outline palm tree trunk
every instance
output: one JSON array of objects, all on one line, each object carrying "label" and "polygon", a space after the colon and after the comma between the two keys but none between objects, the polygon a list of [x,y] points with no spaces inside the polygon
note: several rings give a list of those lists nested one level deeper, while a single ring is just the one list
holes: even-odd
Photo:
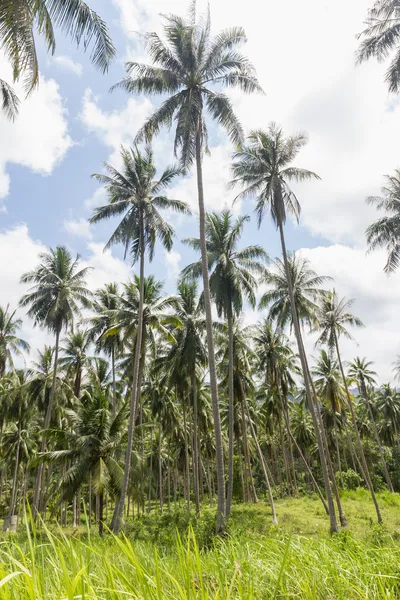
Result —
[{"label": "palm tree trunk", "polygon": [[304,350],[301,332],[296,309],[288,262],[286,247],[282,222],[279,220],[279,230],[283,257],[289,293],[293,322],[303,374],[306,393],[309,409],[312,415],[320,459],[329,511],[331,533],[339,532],[335,510],[332,492],[322,438],[318,422],[313,403],[310,387],[307,358]]},{"label": "palm tree trunk", "polygon": [[99,535],[103,537],[104,527],[104,517],[103,512],[104,514],[104,490],[101,490],[98,495],[98,519]]},{"label": "palm tree trunk", "polygon": [[344,371],[340,353],[336,331],[334,331],[334,339],[337,356],[342,377],[346,392],[348,404],[350,410],[358,448],[360,455],[361,461],[366,479],[366,482],[371,494],[372,499],[374,504],[379,524],[382,524],[383,522],[379,506],[370,476],[370,475],[363,448],[352,401],[350,395]]},{"label": "palm tree trunk", "polygon": [[19,419],[18,430],[18,439],[15,460],[14,472],[13,477],[12,490],[10,504],[8,516],[10,524],[11,517],[15,514],[15,508],[17,495],[18,483],[18,473],[19,467],[20,447],[21,424]]},{"label": "palm tree trunk", "polygon": [[120,497],[115,510],[113,520],[112,529],[114,533],[118,533],[121,523],[129,482],[132,455],[133,439],[136,412],[137,398],[137,391],[139,376],[139,366],[141,353],[143,326],[144,286],[144,260],[145,248],[143,214],[140,218],[140,280],[139,293],[138,322],[135,349],[131,398],[130,403],[130,411],[128,429],[128,436],[126,452],[124,474]]},{"label": "palm tree trunk", "polygon": [[[250,427],[251,434],[256,445],[257,450],[267,488],[272,514],[272,521],[273,525],[277,525],[278,523],[272,491],[269,479],[264,456],[261,449],[252,421],[248,405],[247,400],[244,394],[243,395],[243,401],[245,405],[248,419]],[[243,393],[243,387],[241,392]]]},{"label": "palm tree trunk", "polygon": [[204,294],[204,302],[206,322],[209,370],[214,426],[216,457],[217,485],[218,504],[217,509],[216,530],[217,534],[224,532],[225,497],[224,458],[217,382],[212,323],[211,299],[210,296],[208,262],[205,232],[205,217],[204,196],[202,166],[202,122],[201,117],[197,123],[196,140],[196,159],[198,198],[199,210],[200,239],[202,263]]},{"label": "palm tree trunk", "polygon": [[227,320],[228,328],[228,350],[229,354],[228,371],[228,395],[229,399],[228,416],[228,483],[227,488],[226,511],[225,515],[227,520],[229,518],[231,509],[233,490],[234,464],[234,388],[233,390],[234,382],[233,366],[234,356],[233,327],[232,307],[230,305],[228,308]]},{"label": "palm tree trunk", "polygon": [[[60,326],[56,331],[55,350],[52,383],[49,399],[49,402],[46,411],[43,429],[43,432],[40,450],[41,454],[44,453],[46,446],[46,431],[49,427],[53,408],[57,376],[58,357],[59,349],[59,343],[61,328]],[[41,491],[41,484],[43,473],[44,464],[42,460],[39,464],[35,482],[35,486],[32,505],[32,517],[35,523],[37,516]]]},{"label": "palm tree trunk", "polygon": [[116,403],[116,386],[115,365],[115,347],[113,343],[111,351],[112,373],[112,394],[113,392],[112,401],[112,419],[114,420],[116,416],[116,412],[117,408]]},{"label": "palm tree trunk", "polygon": [[383,449],[376,423],[368,396],[368,394],[364,382],[361,382],[361,392],[367,405],[372,425],[373,425],[374,436],[378,446],[380,454],[385,477],[388,488],[391,493],[395,492],[394,491],[393,485],[388,471],[386,461],[384,455]]},{"label": "palm tree trunk", "polygon": [[195,501],[196,513],[199,514],[200,510],[200,504],[199,489],[200,485],[199,472],[199,462],[198,439],[198,412],[197,389],[197,382],[195,370],[193,370],[191,378],[191,382],[193,398],[193,477]]},{"label": "palm tree trunk", "polygon": [[162,513],[163,509],[163,480],[162,459],[162,427],[160,422],[159,425],[159,492],[160,510]]},{"label": "palm tree trunk", "polygon": [[185,454],[185,488],[187,492],[187,504],[188,510],[190,513],[190,468],[189,453],[188,444],[187,425],[186,410],[186,406],[184,401],[182,401],[183,411],[184,438]]},{"label": "palm tree trunk", "polygon": [[341,464],[340,453],[339,443],[338,436],[337,422],[336,411],[334,411],[334,428],[335,442],[337,458],[339,474],[340,480],[341,488],[343,488],[343,481]]},{"label": "palm tree trunk", "polygon": [[245,463],[246,464],[248,491],[249,497],[252,497],[254,503],[258,503],[258,499],[254,483],[250,457],[250,453],[248,440],[246,420],[245,413],[245,400],[243,395],[241,400],[242,420],[242,430],[243,444]]}]

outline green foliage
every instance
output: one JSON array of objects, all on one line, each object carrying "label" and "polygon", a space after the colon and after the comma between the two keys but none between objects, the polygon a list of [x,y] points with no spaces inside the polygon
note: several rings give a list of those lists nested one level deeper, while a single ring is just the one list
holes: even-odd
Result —
[{"label": "green foliage", "polygon": [[[342,471],[342,475],[343,485],[344,489],[349,490],[355,490],[362,485],[362,479],[360,475],[351,468],[346,471]],[[337,485],[340,485],[340,478],[339,473],[336,473],[336,477]]]}]

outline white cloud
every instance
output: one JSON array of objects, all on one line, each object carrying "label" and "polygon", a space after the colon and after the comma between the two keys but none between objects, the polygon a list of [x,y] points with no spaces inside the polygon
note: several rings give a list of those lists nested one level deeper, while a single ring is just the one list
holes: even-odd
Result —
[{"label": "white cloud", "polygon": [[92,196],[84,201],[84,207],[89,211],[97,207],[105,205],[107,202],[107,195],[106,191],[104,187],[101,187],[96,190]]},{"label": "white cloud", "polygon": [[108,160],[112,165],[118,168],[120,165],[120,150],[121,144],[128,145],[132,145],[134,139],[139,129],[152,110],[152,105],[150,101],[146,99],[129,98],[125,108],[119,111],[115,110],[108,112],[102,110],[99,105],[99,99],[94,97],[90,89],[85,90],[82,106],[81,119],[88,130],[96,134],[102,142],[111,149],[111,154]]},{"label": "white cloud", "polygon": [[172,250],[169,252],[165,250],[164,253],[164,262],[167,272],[167,279],[171,281],[171,282],[175,282],[179,275],[181,270],[180,262],[182,257],[180,253],[174,250]]},{"label": "white cloud", "polygon": [[[67,112],[63,105],[57,84],[53,79],[47,80],[40,76],[39,89],[31,93],[28,98],[24,99],[24,93],[20,85],[16,85],[15,88],[21,100],[20,111],[18,116],[14,123],[8,120],[0,110],[0,200],[9,194],[10,182],[6,164],[11,163],[26,167],[37,173],[44,175],[49,175],[63,158],[73,143],[68,133]],[[11,74],[7,64],[1,61],[0,77],[11,82]]]},{"label": "white cloud", "polygon": [[61,69],[71,72],[76,75],[80,77],[83,72],[83,67],[81,63],[76,62],[68,56],[60,55],[53,58],[51,62]]},{"label": "white cloud", "polygon": [[88,219],[81,218],[77,220],[64,220],[64,228],[70,235],[86,239],[92,239],[92,233],[90,229],[90,225]]},{"label": "white cloud", "polygon": [[[355,341],[341,339],[341,345],[344,359],[350,362],[356,355],[364,356],[375,362],[375,369],[378,373],[380,381],[389,381],[393,379],[392,362],[400,351],[400,323],[398,317],[398,306],[400,295],[400,272],[389,277],[383,271],[385,256],[383,252],[365,255],[365,250],[342,245],[335,245],[327,247],[302,248],[299,253],[309,259],[312,267],[318,274],[331,276],[335,280],[332,284],[340,297],[356,300],[350,310],[361,319],[366,327],[351,330]],[[306,337],[309,353],[315,355],[319,352],[312,347],[315,336],[311,339]]]},{"label": "white cloud", "polygon": [[[14,228],[0,232],[0,255],[6,258],[0,262],[0,304],[4,306],[10,304],[11,310],[17,308],[20,298],[29,289],[29,285],[19,284],[22,274],[35,268],[39,263],[40,259],[39,255],[47,250],[40,240],[31,239],[27,225],[20,225]],[[87,248],[87,256],[82,261],[82,267],[88,266],[92,268],[87,277],[87,283],[90,289],[94,290],[108,282],[114,281],[118,282],[124,281],[132,275],[132,269],[128,264],[112,255],[111,251],[102,252],[105,244],[89,242]],[[54,343],[53,337],[49,332],[37,327],[33,327],[33,321],[26,316],[26,309],[18,309],[17,313],[19,317],[23,319],[23,327],[20,335],[31,345],[31,354],[27,358],[28,362],[35,359],[36,350],[41,349],[46,344]]]}]

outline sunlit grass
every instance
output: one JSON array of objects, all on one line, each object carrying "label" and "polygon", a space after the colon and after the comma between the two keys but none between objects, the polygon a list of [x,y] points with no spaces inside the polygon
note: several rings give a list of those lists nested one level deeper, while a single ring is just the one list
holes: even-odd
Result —
[{"label": "sunlit grass", "polygon": [[[205,542],[204,532],[198,530],[198,544],[194,530],[196,524],[180,537],[177,532],[164,539],[161,531],[159,544],[139,537],[134,529],[128,536],[114,537],[109,534],[102,539],[88,531],[69,536],[55,528],[31,534],[29,528],[14,537],[3,538],[0,544],[0,600],[65,600],[188,599],[215,600],[280,598],[341,599],[394,599],[400,597],[400,547],[396,523],[399,518],[399,496],[380,496],[389,524],[382,529],[369,520],[369,502],[362,492],[344,497],[344,505],[355,528],[332,537],[326,534],[326,521],[321,514],[321,524],[317,526],[319,505],[310,499],[286,500],[280,503],[282,526],[270,527],[268,508],[262,503],[256,506],[236,506],[229,536]],[[154,517],[157,527],[163,527],[162,521]],[[149,529],[150,517],[143,527]],[[292,518],[285,517],[292,508]],[[307,511],[309,516],[308,531],[306,525]]]}]

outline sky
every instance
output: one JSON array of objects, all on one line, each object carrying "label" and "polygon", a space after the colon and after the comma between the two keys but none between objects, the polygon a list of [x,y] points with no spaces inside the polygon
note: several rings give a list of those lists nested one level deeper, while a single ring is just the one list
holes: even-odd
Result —
[{"label": "sky", "polygon": [[[255,67],[265,95],[246,96],[236,90],[228,93],[246,132],[253,128],[266,128],[271,120],[279,123],[288,134],[306,131],[309,142],[299,155],[295,164],[319,173],[321,181],[295,185],[302,208],[300,224],[287,223],[287,247],[307,257],[318,274],[332,276],[337,294],[355,299],[353,310],[366,326],[353,332],[355,339],[342,341],[343,359],[350,360],[357,355],[373,360],[381,382],[393,380],[392,362],[400,351],[400,272],[389,277],[384,274],[385,252],[366,253],[365,228],[379,215],[365,203],[366,196],[379,194],[384,175],[399,167],[398,144],[400,125],[400,98],[389,94],[384,80],[384,66],[373,61],[361,66],[355,66],[356,39],[372,0],[286,0],[282,2],[270,0],[229,1],[210,0],[213,31],[240,24],[245,28],[249,41],[243,49]],[[103,172],[105,161],[120,167],[120,145],[130,145],[139,127],[157,104],[151,99],[108,89],[123,77],[125,60],[147,61],[136,32],[161,31],[160,13],[186,14],[188,0],[90,0],[90,4],[107,22],[119,55],[105,76],[95,70],[87,55],[59,32],[54,56],[48,55],[42,41],[38,41],[41,78],[39,89],[22,102],[18,119],[13,124],[0,115],[0,303],[15,308],[26,287],[19,283],[22,273],[38,265],[38,255],[49,247],[63,245],[80,254],[83,264],[93,266],[88,282],[93,290],[109,281],[125,281],[137,269],[124,260],[121,247],[102,252],[115,223],[88,226],[93,208],[106,202],[106,195],[90,174]],[[187,236],[197,236],[195,172],[175,182],[169,196],[187,201],[194,211],[193,217],[172,217],[177,237],[171,254],[158,247],[153,263],[145,268],[165,283],[165,291],[173,294],[179,270],[196,257],[180,241]],[[205,198],[207,210],[231,209],[234,193],[227,189],[232,148],[222,129],[210,123],[210,156],[204,159]],[[280,255],[279,236],[267,218],[258,230],[251,200],[233,207],[235,213],[253,216],[243,232],[242,245],[261,243],[272,258]],[[155,160],[160,169],[174,162],[170,132],[164,131],[154,144]],[[51,340],[48,334],[34,327],[21,309],[17,312],[24,320],[22,335],[33,346],[32,354]],[[0,77],[11,80],[9,67],[4,59],[0,61]],[[307,349],[312,356],[317,356],[313,337],[307,336]],[[247,309],[244,322],[253,323],[261,316]],[[204,0],[198,0],[199,13],[205,6]]]}]

